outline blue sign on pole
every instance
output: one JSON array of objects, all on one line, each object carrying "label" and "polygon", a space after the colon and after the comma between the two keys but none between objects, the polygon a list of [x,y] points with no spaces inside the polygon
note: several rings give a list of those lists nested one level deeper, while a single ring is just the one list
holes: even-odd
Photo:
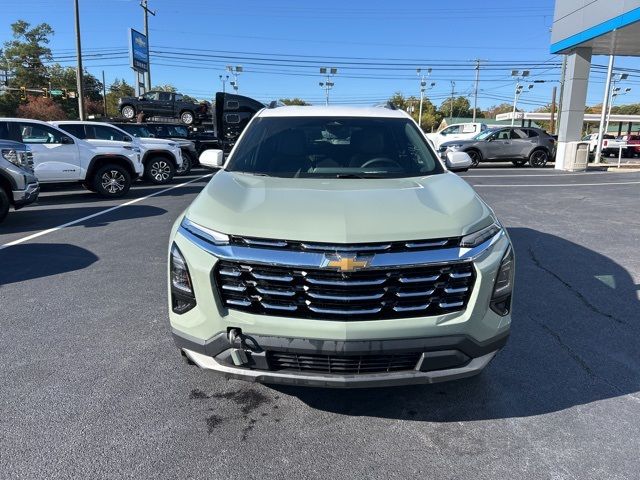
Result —
[{"label": "blue sign on pole", "polygon": [[139,72],[148,72],[148,46],[147,37],[143,34],[133,29],[130,29],[130,61],[131,67]]}]

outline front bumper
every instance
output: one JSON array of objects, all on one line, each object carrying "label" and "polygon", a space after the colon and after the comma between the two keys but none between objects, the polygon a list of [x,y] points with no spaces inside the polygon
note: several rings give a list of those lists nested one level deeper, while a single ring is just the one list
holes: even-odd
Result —
[{"label": "front bumper", "polygon": [[[432,383],[461,379],[479,374],[506,343],[510,331],[504,331],[489,341],[480,343],[465,335],[438,337],[368,341],[310,340],[295,338],[246,335],[234,345],[230,343],[224,332],[205,342],[189,337],[173,329],[174,342],[186,357],[201,368],[211,370],[226,377],[262,383],[268,383],[337,388],[353,388],[382,387]],[[271,370],[266,353],[274,351],[299,354],[356,356],[360,355],[381,354],[390,355],[394,354],[419,353],[419,359],[413,369],[390,372],[362,374],[342,374],[307,371],[285,370]],[[244,350],[248,355],[248,363],[244,366],[238,366],[233,363],[231,352],[237,348]]]},{"label": "front bumper", "polygon": [[24,190],[13,190],[14,209],[18,209],[21,208],[36,201],[38,197],[40,191],[40,187],[38,183],[29,183]]}]

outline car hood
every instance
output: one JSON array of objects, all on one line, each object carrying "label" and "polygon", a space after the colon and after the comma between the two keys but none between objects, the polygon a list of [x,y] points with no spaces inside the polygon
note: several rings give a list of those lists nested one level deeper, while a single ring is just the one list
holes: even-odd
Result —
[{"label": "car hood", "polygon": [[471,187],[454,173],[401,179],[301,179],[266,177],[223,171],[216,174],[185,213],[190,220],[205,227],[227,234],[267,238],[335,243],[358,243],[455,237],[480,229],[492,222],[492,212],[479,198]]}]

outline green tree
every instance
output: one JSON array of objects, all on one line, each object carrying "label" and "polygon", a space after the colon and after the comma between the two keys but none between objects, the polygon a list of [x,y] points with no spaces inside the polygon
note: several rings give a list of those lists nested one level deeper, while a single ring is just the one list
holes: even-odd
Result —
[{"label": "green tree", "polygon": [[[396,92],[387,101],[397,108],[406,111],[418,122],[420,107],[420,99],[414,96],[405,97],[401,92]],[[421,126],[424,131],[430,131],[438,125],[442,119],[442,115],[438,111],[433,103],[425,96],[423,103],[422,122]]]},{"label": "green tree", "polygon": [[496,115],[504,113],[508,113],[512,112],[513,108],[512,104],[507,103],[503,103],[498,105],[494,105],[483,111],[484,118],[495,119]]},{"label": "green tree", "polygon": [[[102,83],[94,76],[85,70],[83,74],[83,88],[84,92],[86,113],[91,114],[103,112],[102,98]],[[72,67],[64,67],[58,64],[54,64],[47,69],[48,73],[48,81],[52,89],[66,89],[74,92],[77,88],[77,81],[76,70]],[[78,118],[78,107],[77,100],[71,99],[63,99],[57,96],[54,100],[62,107],[65,113],[68,118]]]},{"label": "green tree", "polygon": [[473,113],[468,98],[463,96],[459,96],[454,98],[453,99],[449,98],[443,102],[440,106],[439,111],[443,117],[472,117]]},{"label": "green tree", "polygon": [[296,105],[300,106],[311,105],[305,101],[301,99],[296,97],[297,98],[284,98],[279,100],[286,105]]},{"label": "green tree", "polygon": [[170,84],[164,84],[162,85],[158,85],[154,86],[151,90],[156,91],[160,91],[173,93],[177,93],[177,89],[174,85]]},{"label": "green tree", "polygon": [[48,74],[45,62],[52,60],[51,51],[48,47],[49,37],[54,33],[52,28],[47,23],[42,23],[32,28],[30,23],[23,20],[17,20],[11,27],[14,39],[4,43],[3,54],[13,75],[11,86],[15,87],[24,86],[34,88],[47,86]]},{"label": "green tree", "polygon": [[131,97],[135,95],[135,91],[134,87],[130,85],[123,79],[116,79],[108,88],[108,92],[106,96],[107,110],[107,116],[115,116],[119,115],[118,106],[118,99],[122,97]]}]

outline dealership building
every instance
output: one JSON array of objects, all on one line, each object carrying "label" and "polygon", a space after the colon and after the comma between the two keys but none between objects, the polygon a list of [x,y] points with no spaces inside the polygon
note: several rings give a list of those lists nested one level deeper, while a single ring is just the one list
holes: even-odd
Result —
[{"label": "dealership building", "polygon": [[[551,53],[567,55],[561,96],[562,100],[559,114],[558,135],[558,149],[555,168],[566,169],[571,163],[575,149],[571,149],[571,142],[580,141],[584,118],[592,55],[610,55],[608,77],[610,81],[613,64],[613,56],[640,56],[640,0],[556,0],[551,41]],[[608,97],[610,90],[609,80],[605,88]]]}]

